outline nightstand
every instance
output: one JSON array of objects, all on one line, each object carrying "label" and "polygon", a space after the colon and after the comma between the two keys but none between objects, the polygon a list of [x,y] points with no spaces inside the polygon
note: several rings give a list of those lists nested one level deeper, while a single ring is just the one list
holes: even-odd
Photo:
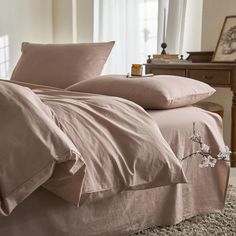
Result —
[{"label": "nightstand", "polygon": [[152,73],[156,75],[174,75],[187,77],[201,81],[209,84],[214,87],[229,87],[233,93],[232,110],[231,138],[232,160],[232,166],[236,168],[236,64],[232,63],[174,63],[176,64],[168,63],[161,63],[157,64],[147,63],[146,66],[146,73]]}]

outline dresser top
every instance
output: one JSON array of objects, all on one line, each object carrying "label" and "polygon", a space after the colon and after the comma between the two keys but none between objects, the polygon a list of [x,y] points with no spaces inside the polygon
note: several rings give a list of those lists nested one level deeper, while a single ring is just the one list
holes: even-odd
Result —
[{"label": "dresser top", "polygon": [[161,62],[163,63],[146,63],[145,65],[149,67],[160,67],[175,68],[173,67],[180,68],[211,68],[209,67],[218,68],[223,68],[232,67],[236,67],[236,63],[202,63],[174,63],[170,62],[172,63],[167,63]]}]

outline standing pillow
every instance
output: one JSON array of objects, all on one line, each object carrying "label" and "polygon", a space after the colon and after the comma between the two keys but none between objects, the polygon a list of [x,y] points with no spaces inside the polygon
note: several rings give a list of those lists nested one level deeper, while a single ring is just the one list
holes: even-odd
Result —
[{"label": "standing pillow", "polygon": [[67,44],[34,44],[23,42],[21,50],[22,54],[12,74],[11,79],[12,80],[55,87],[60,88],[65,88],[80,81],[85,80],[100,75],[104,65],[109,55],[114,44],[114,42],[98,43]]},{"label": "standing pillow", "polygon": [[127,78],[123,75],[107,75],[105,76],[101,76],[85,81],[80,82],[67,88],[67,90],[80,92],[100,94],[120,97],[134,102],[146,109],[169,109],[193,104],[208,97],[214,93],[215,89],[211,87],[207,84],[199,81],[184,77],[177,76],[163,75],[154,76],[154,77]]}]

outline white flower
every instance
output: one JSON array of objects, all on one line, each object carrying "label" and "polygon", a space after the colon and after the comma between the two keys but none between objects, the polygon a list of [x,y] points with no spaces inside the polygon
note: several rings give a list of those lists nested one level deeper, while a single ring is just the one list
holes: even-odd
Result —
[{"label": "white flower", "polygon": [[198,134],[193,134],[190,138],[190,140],[194,142],[198,142],[201,141],[201,136]]},{"label": "white flower", "polygon": [[201,147],[201,151],[204,153],[209,153],[209,151],[210,147],[208,145],[204,144],[202,144]]},{"label": "white flower", "polygon": [[208,157],[209,159],[209,163],[210,167],[214,167],[217,161],[217,159],[210,156]]},{"label": "white flower", "polygon": [[200,168],[208,167],[208,164],[209,162],[207,157],[204,157],[201,161],[201,163],[199,165]]},{"label": "white flower", "polygon": [[217,161],[218,160],[214,158],[209,155],[209,156],[203,158],[200,164],[199,165],[200,168],[208,167],[211,166],[209,167],[214,167]]},{"label": "white flower", "polygon": [[230,151],[228,146],[224,146],[226,147],[220,148],[220,151],[218,155],[217,154],[218,159],[223,160],[230,160],[230,154],[233,152]]},{"label": "white flower", "polygon": [[199,133],[198,134],[195,130],[195,123],[193,123],[193,134],[190,138],[190,140],[194,142],[199,144],[200,148],[200,150],[198,150],[184,158],[182,159],[184,160],[191,156],[196,155],[197,155],[202,157],[199,167],[203,168],[204,167],[214,167],[217,161],[217,160],[230,161],[230,156],[232,152],[230,151],[228,146],[226,146],[220,149],[219,153],[217,156],[213,156],[210,151],[210,147],[202,142],[202,138]]}]

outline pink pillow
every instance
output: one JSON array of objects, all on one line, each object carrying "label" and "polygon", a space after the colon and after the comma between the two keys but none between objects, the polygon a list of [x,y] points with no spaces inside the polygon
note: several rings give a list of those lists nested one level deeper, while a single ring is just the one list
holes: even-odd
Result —
[{"label": "pink pillow", "polygon": [[114,42],[98,43],[68,44],[33,44],[24,42],[22,45],[22,54],[12,74],[11,80],[56,87],[61,88],[65,88],[80,81],[85,80],[100,75],[104,65],[109,55],[114,44]]},{"label": "pink pillow", "polygon": [[147,109],[166,109],[179,107],[193,104],[208,97],[214,93],[215,89],[204,83],[199,81],[184,77],[165,75],[160,75],[152,77],[140,78],[127,78],[122,75],[107,75],[105,76],[101,76],[78,83],[67,88],[67,90],[74,91],[107,95],[121,97],[132,101]]}]

